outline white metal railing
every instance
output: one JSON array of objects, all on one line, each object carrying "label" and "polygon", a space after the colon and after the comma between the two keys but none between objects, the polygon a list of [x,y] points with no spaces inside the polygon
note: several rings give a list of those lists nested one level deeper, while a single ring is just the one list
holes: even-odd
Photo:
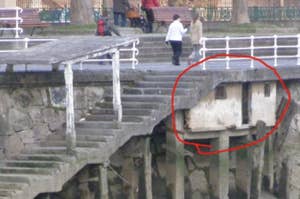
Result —
[{"label": "white metal railing", "polygon": [[[23,29],[20,27],[20,23],[24,22],[22,21],[24,20],[20,17],[20,13],[24,12],[23,11],[23,9],[19,7],[14,7],[12,8],[0,8],[0,12],[10,11],[15,11],[15,16],[13,17],[1,17],[0,15],[0,26],[1,24],[0,31],[2,32],[8,30],[13,31],[11,30],[15,31],[15,38],[19,38],[19,34],[23,32]],[[15,27],[5,27],[6,21],[14,21]]]},{"label": "white metal railing", "polygon": [[[16,39],[0,39],[0,53],[9,52],[16,52],[20,50],[29,48],[29,44],[31,43],[42,42],[47,42],[57,40],[55,39],[39,39],[23,38],[18,38]],[[21,45],[16,49],[11,49],[1,50],[1,43],[9,43],[14,44],[12,43],[19,44]]]},{"label": "white metal railing", "polygon": [[[274,67],[278,67],[278,58],[297,58],[297,65],[300,65],[300,34],[296,35],[283,35],[263,36],[259,36],[237,37],[230,37],[228,36],[220,38],[205,38],[205,37],[200,40],[203,45],[199,53],[203,55],[203,60],[209,52],[215,54],[224,53],[229,54],[233,51],[243,50],[244,51],[248,51],[247,55],[255,56],[262,59],[274,59]],[[234,58],[229,56],[225,56],[221,58],[213,59],[213,61],[225,61],[226,69],[230,69],[230,60],[243,60],[247,58]],[[278,55],[278,49],[297,49],[297,55]],[[278,43],[278,39],[296,39],[296,44],[286,45],[284,44],[282,45]],[[224,41],[224,47],[213,47],[209,48],[207,44],[211,41]],[[273,50],[273,53],[269,55],[258,56],[254,53],[258,50],[262,50],[264,49]],[[263,40],[263,39],[267,40],[271,40],[273,44],[271,45],[255,45],[255,40]],[[249,45],[245,44],[242,46],[236,47],[229,45],[233,41],[246,41]],[[251,61],[250,67],[254,69],[254,61],[252,58]],[[206,70],[206,61],[202,64],[203,66],[203,70]],[[233,53],[236,54],[238,53]]]},{"label": "white metal railing", "polygon": [[[139,43],[139,42],[138,38],[134,43],[133,41],[131,48],[123,48],[118,50],[121,52],[131,52],[131,57],[125,59],[123,55],[121,59],[119,54],[119,61],[122,62],[131,62],[131,65],[132,69],[136,69],[135,68],[138,63],[138,59],[136,57],[138,56],[139,52],[138,48],[136,47]],[[104,59],[102,58],[91,58],[93,59],[88,59],[82,62],[80,62],[80,68],[82,71],[83,67],[83,63],[107,62],[111,62],[114,60],[111,58]]]}]

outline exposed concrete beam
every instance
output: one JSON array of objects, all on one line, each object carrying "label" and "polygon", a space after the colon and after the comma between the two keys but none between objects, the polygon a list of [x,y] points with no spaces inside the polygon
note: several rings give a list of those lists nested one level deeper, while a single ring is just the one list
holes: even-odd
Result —
[{"label": "exposed concrete beam", "polygon": [[[224,153],[218,154],[210,157],[209,176],[209,183],[211,187],[211,198],[216,199],[228,199],[229,187],[229,153]],[[216,150],[229,148],[229,137],[227,132],[225,132],[220,134],[219,138],[213,139],[211,143],[212,147],[213,147],[212,150]]]}]

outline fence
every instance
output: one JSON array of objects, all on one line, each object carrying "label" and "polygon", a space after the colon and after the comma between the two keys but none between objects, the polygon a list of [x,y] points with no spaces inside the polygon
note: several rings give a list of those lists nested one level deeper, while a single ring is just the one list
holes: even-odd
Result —
[{"label": "fence", "polygon": [[16,7],[14,8],[0,8],[0,24],[7,24],[5,23],[11,24],[10,21],[14,21],[15,27],[7,27],[2,25],[0,28],[0,30],[2,35],[3,31],[15,31],[15,38],[19,38],[19,34],[23,32],[23,29],[19,26],[22,21],[23,21],[21,17],[20,18],[20,13],[22,13],[22,8]]},{"label": "fence", "polygon": [[[300,8],[294,7],[249,7],[248,10],[249,17],[251,21],[251,22],[268,21],[295,21],[300,20]],[[205,18],[206,21],[230,21],[232,16],[232,8],[230,7],[208,7],[204,8],[198,8],[199,11],[201,16]]]},{"label": "fence", "polygon": [[[297,58],[297,65],[300,65],[300,34],[296,35],[285,35],[277,36],[279,35],[269,36],[261,36],[239,37],[229,37],[229,36],[221,38],[202,38],[203,47],[200,51],[204,58],[206,58],[207,54],[216,54],[223,53],[228,54],[232,53],[239,54],[244,54],[258,57],[262,59],[273,59],[274,63],[274,67],[278,67],[278,58]],[[237,60],[243,60],[246,58],[232,58],[228,56],[222,58],[214,59],[214,61],[225,61],[226,69],[230,69],[230,62],[232,59]],[[278,50],[294,49],[296,54],[278,54]],[[222,44],[216,47],[212,46],[208,46],[209,42],[221,42]],[[269,50],[268,54],[260,55],[260,50]],[[266,41],[272,41],[264,45],[260,44],[257,40]],[[280,41],[279,43],[279,39],[284,40],[289,39],[294,41],[287,43]],[[251,61],[250,67],[254,69],[254,61],[252,58]],[[206,61],[203,64],[203,69],[206,70]]]}]

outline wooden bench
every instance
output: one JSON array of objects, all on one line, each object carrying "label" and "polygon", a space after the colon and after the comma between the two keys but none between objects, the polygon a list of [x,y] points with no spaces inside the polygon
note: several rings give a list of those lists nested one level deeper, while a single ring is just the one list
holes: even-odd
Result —
[{"label": "wooden bench", "polygon": [[159,27],[163,25],[164,26],[168,25],[173,22],[173,17],[176,13],[177,14],[180,16],[182,24],[186,25],[190,24],[190,23],[192,19],[192,13],[190,9],[186,7],[154,7],[156,8],[152,8],[154,17],[154,22],[156,22],[158,24],[157,29],[157,31]]},{"label": "wooden bench", "polygon": [[[19,14],[23,21],[23,22],[18,24],[22,28],[32,28],[31,33],[30,35],[32,36],[35,30],[35,29],[39,28],[42,30],[50,25],[49,23],[43,22],[40,19],[38,9],[24,9],[22,13]],[[1,18],[14,17],[16,16],[16,11],[14,10],[0,10],[0,16]],[[1,26],[4,27],[15,27],[16,23],[15,20],[6,20],[4,21],[0,21]],[[2,36],[3,32],[3,30],[1,33]]]}]

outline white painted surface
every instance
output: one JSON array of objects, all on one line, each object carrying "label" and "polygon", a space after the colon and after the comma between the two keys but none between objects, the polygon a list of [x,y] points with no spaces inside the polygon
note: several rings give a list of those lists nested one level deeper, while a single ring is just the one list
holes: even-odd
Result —
[{"label": "white painted surface", "polygon": [[227,99],[221,99],[215,100],[215,91],[212,92],[206,97],[199,102],[198,105],[186,112],[186,118],[188,127],[193,131],[202,131],[219,130],[223,130],[227,127],[233,126],[240,127],[242,123],[241,100],[242,89],[241,84],[226,84],[225,86],[227,95]]},{"label": "white painted surface", "polygon": [[275,124],[276,118],[276,83],[272,82],[274,83],[269,83],[270,85],[270,97],[265,97],[264,88],[265,83],[252,83],[251,86],[252,93],[251,98],[250,121],[251,126],[252,125],[256,125],[257,120],[261,120],[265,122],[267,126],[271,126]]}]

